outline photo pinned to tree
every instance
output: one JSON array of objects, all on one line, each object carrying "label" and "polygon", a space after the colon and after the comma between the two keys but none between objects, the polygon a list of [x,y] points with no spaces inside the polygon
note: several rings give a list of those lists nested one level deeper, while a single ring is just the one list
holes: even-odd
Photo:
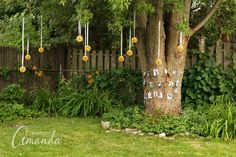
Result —
[{"label": "photo pinned to tree", "polygon": [[171,92],[167,92],[167,100],[172,100],[173,98],[173,93]]},{"label": "photo pinned to tree", "polygon": [[158,77],[159,74],[159,70],[156,68],[154,68],[152,72],[153,72],[153,77]]}]

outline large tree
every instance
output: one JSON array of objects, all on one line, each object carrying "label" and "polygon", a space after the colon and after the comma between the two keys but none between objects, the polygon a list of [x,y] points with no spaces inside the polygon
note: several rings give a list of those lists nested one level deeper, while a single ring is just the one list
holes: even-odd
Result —
[{"label": "large tree", "polygon": [[[33,39],[32,44],[37,45],[38,41],[39,23],[39,17],[43,14],[44,20],[45,41],[48,45],[61,43],[69,45],[75,42],[77,20],[86,21],[90,21],[91,31],[91,39],[97,42],[93,44],[98,48],[111,48],[119,45],[119,36],[122,26],[126,32],[131,24],[133,12],[137,12],[136,21],[136,35],[138,39],[136,46],[140,60],[141,68],[144,79],[144,94],[146,111],[152,114],[156,114],[160,111],[166,114],[173,114],[177,115],[181,113],[181,86],[184,70],[187,51],[190,38],[204,26],[222,4],[223,2],[227,12],[236,8],[228,8],[235,5],[235,0],[138,0],[68,0],[35,1],[29,0],[23,3],[19,0],[2,0],[0,8],[0,23],[1,33],[0,38],[2,43],[14,43],[19,45],[20,33],[21,13],[32,22],[27,26]],[[183,49],[177,49],[180,43],[180,32],[183,32],[183,42],[182,40]],[[218,12],[219,16],[215,16],[215,21],[217,21],[217,17],[224,15]],[[161,64],[156,64],[157,59],[160,59]],[[114,44],[107,44],[110,40]],[[114,32],[112,34],[106,32],[108,31]],[[158,45],[160,49],[158,56]],[[13,36],[16,41],[12,40]]]}]

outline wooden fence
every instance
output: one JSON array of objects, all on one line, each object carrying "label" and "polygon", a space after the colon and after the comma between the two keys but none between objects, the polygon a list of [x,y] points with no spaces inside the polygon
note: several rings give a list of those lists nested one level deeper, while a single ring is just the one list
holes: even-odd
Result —
[{"label": "wooden fence", "polygon": [[[230,65],[236,68],[236,43],[221,42],[219,39],[215,44],[216,45],[209,47],[210,48],[206,49],[206,52],[209,52],[209,54],[215,61],[217,65],[222,65],[224,68],[225,69]],[[190,53],[188,53],[186,60],[186,69],[188,69],[194,66],[194,65],[197,61],[197,60],[196,56],[195,56]],[[201,45],[201,42],[199,45],[199,50],[203,52],[204,54],[205,50],[204,46]]]},{"label": "wooden fence", "polygon": [[[92,69],[105,70],[110,70],[113,68],[117,68],[126,67],[135,70],[140,68],[139,60],[138,56],[136,52],[134,52],[133,56],[129,57],[125,57],[125,61],[122,63],[118,61],[119,53],[118,51],[112,51],[106,50],[104,51],[100,50],[96,51],[94,50],[87,54],[90,59],[86,62],[82,62],[82,57],[84,53],[83,50],[75,48],[55,47],[47,51],[42,55],[37,52],[37,49],[33,49],[29,52],[32,57],[31,61],[25,61],[26,66],[30,68],[34,65],[42,69],[46,69],[52,71],[58,71],[60,70],[66,72],[79,72],[88,70]],[[215,46],[210,47],[205,51],[209,51],[210,55],[214,58],[217,64],[221,64],[225,68],[229,65],[236,67],[236,43],[224,43],[219,40],[216,42]],[[13,47],[0,47],[0,68],[5,67],[12,70],[17,68],[17,64],[19,65],[21,61],[21,50]],[[195,56],[188,54],[186,61],[186,68],[192,67],[197,61]]]}]

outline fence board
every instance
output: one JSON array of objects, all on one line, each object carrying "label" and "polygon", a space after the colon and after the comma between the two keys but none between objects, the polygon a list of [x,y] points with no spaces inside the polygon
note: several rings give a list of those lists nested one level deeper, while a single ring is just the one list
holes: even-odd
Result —
[{"label": "fence board", "polygon": [[116,51],[113,50],[111,54],[111,68],[116,68],[116,60],[117,62],[116,55]]},{"label": "fence board", "polygon": [[224,57],[224,61],[223,59],[224,65],[225,70],[229,65],[229,57],[231,56],[230,51],[230,44],[228,43],[223,43],[224,47],[224,52],[223,50]]},{"label": "fence board", "polygon": [[91,68],[95,69],[97,67],[96,62],[97,64],[97,54],[95,50],[92,51],[91,62]]},{"label": "fence board", "polygon": [[216,63],[217,65],[222,64],[223,59],[222,56],[222,45],[220,40],[218,40],[216,46]]},{"label": "fence board", "polygon": [[98,52],[98,65],[97,63],[98,67],[98,70],[103,70],[103,52],[104,51],[100,50]]},{"label": "fence board", "polygon": [[109,70],[110,64],[110,51],[109,50],[105,50],[104,64],[104,70]]},{"label": "fence board", "polygon": [[233,67],[236,68],[236,43],[234,44],[233,45],[233,53],[232,51],[233,55],[232,57],[233,59]]}]

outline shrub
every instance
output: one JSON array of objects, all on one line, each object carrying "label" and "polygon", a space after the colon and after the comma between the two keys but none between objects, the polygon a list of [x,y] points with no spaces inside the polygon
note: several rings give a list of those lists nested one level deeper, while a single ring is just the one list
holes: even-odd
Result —
[{"label": "shrub", "polygon": [[20,85],[16,84],[11,84],[1,91],[0,96],[0,100],[3,101],[11,103],[23,103],[21,102],[25,99],[24,98],[26,92]]},{"label": "shrub", "polygon": [[116,106],[117,107],[121,106],[121,103],[115,99],[111,92],[107,90],[102,91],[97,89],[98,88],[94,87],[91,89],[84,90],[82,91],[78,91],[69,87],[69,88],[62,90],[58,93],[58,97],[57,102],[60,107],[59,112],[64,116],[76,117],[77,116],[83,116],[81,117],[99,115],[103,113],[108,112],[112,108]]},{"label": "shrub", "polygon": [[184,107],[186,107],[186,105],[195,107],[199,105],[208,104],[212,104],[217,97],[222,95],[227,96],[227,99],[232,101],[236,99],[236,69],[230,68],[229,66],[228,70],[224,70],[220,65],[216,67],[215,61],[206,53],[196,53],[197,57],[198,57],[198,61],[194,67],[193,68],[186,71],[183,79],[182,90],[182,99]]},{"label": "shrub", "polygon": [[17,119],[26,118],[34,118],[44,116],[46,115],[42,112],[38,112],[34,110],[27,108],[23,105],[21,104],[13,103],[1,102],[0,105],[0,120],[1,122],[5,122]]},{"label": "shrub", "polygon": [[100,90],[109,90],[113,91],[115,98],[121,100],[124,105],[128,106],[131,104],[141,104],[143,101],[143,96],[139,96],[140,94],[143,95],[143,88],[142,84],[143,80],[141,72],[128,69],[114,69],[108,72],[103,72],[93,71],[82,74],[77,75],[73,80],[72,83],[78,90],[91,89],[95,86]]},{"label": "shrub", "polygon": [[104,114],[102,119],[105,121],[110,121],[111,127],[118,128],[136,128],[144,132],[148,132],[159,133],[164,132],[168,135],[171,135],[188,132],[192,134],[208,137],[216,138],[220,138],[226,140],[235,139],[236,135],[236,119],[233,118],[236,117],[236,104],[228,101],[221,97],[216,100],[214,104],[210,105],[206,104],[198,107],[197,108],[187,107],[183,110],[183,115],[178,117],[167,115],[163,115],[159,117],[153,117],[147,114],[143,111],[137,107],[133,108],[127,108],[124,110],[114,110],[111,112]]},{"label": "shrub", "polygon": [[48,91],[44,89],[40,89],[38,90],[37,90],[35,94],[33,94],[34,101],[32,105],[33,109],[40,111],[44,111],[49,115],[57,115],[57,107],[55,101],[54,103],[55,96]]}]

